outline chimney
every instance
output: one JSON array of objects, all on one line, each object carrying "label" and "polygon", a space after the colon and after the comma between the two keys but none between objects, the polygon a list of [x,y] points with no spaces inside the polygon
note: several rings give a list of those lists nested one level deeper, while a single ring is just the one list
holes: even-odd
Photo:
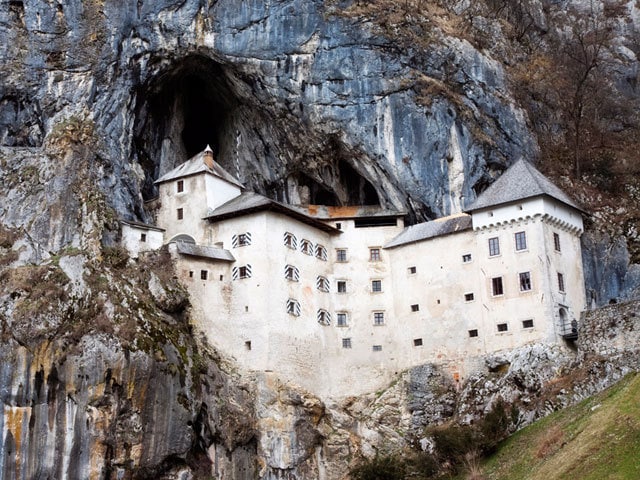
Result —
[{"label": "chimney", "polygon": [[213,169],[214,163],[214,159],[213,152],[210,146],[208,145],[207,145],[204,151],[203,159],[205,164],[209,169]]}]

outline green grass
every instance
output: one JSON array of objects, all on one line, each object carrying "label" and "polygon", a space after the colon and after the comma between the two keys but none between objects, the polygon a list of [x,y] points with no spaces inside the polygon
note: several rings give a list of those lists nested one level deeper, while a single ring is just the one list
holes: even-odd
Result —
[{"label": "green grass", "polygon": [[640,374],[631,374],[611,388],[573,407],[554,413],[517,433],[501,444],[499,450],[482,465],[483,478],[487,480],[567,480],[640,479]]}]

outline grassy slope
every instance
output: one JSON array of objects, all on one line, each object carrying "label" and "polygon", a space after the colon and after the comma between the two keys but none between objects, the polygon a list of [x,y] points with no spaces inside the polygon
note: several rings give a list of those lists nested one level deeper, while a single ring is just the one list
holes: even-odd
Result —
[{"label": "grassy slope", "polygon": [[503,443],[498,452],[483,465],[484,478],[494,480],[545,480],[564,479],[569,480],[640,479],[640,374],[634,374],[627,377],[611,388],[573,407],[555,413],[516,434]]}]

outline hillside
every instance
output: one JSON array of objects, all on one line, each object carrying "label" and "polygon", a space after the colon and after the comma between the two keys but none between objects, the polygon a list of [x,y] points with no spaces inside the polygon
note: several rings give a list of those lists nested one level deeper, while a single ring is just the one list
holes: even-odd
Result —
[{"label": "hillside", "polygon": [[630,374],[611,388],[574,406],[555,413],[522,430],[507,440],[500,448],[481,468],[484,478],[494,480],[520,479],[525,480],[539,480],[574,479],[591,480],[614,479],[640,479],[640,405],[638,401],[640,394],[640,374]]}]

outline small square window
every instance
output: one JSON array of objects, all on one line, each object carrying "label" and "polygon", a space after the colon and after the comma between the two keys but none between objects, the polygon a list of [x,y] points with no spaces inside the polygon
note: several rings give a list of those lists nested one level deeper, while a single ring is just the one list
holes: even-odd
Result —
[{"label": "small square window", "polygon": [[467,293],[463,295],[465,296],[464,297],[466,302],[470,302],[474,300],[474,293]]},{"label": "small square window", "polygon": [[412,275],[416,274],[417,270],[418,269],[414,266],[412,266],[408,268],[408,272],[411,276]]},{"label": "small square window", "polygon": [[381,280],[373,280],[371,284],[371,288],[372,292],[377,293],[382,292],[382,284]]},{"label": "small square window", "polygon": [[528,249],[527,248],[526,233],[524,232],[516,232],[515,235],[515,247],[516,251],[520,251]]},{"label": "small square window", "polygon": [[249,278],[250,276],[249,272],[248,267],[244,266],[242,266],[238,268],[239,278],[243,279],[245,278]]},{"label": "small square window", "polygon": [[189,278],[193,278],[194,277],[194,273],[193,271],[189,271]]},{"label": "small square window", "polygon": [[343,338],[342,341],[342,348],[348,349],[352,348],[351,338]]},{"label": "small square window", "polygon": [[497,331],[500,332],[507,332],[508,330],[508,324],[506,323],[501,323],[497,324]]},{"label": "small square window", "polygon": [[370,261],[380,261],[381,259],[381,257],[380,248],[370,248]]},{"label": "small square window", "polygon": [[325,292],[329,292],[330,290],[330,285],[329,281],[326,277],[320,276],[318,276],[316,282],[316,286],[319,291]]},{"label": "small square window", "polygon": [[534,324],[533,319],[522,320],[522,327],[525,329],[529,329],[533,328]]},{"label": "small square window", "polygon": [[336,228],[340,230],[342,228],[342,224],[339,222],[336,223]]},{"label": "small square window", "polygon": [[314,251],[313,244],[312,242],[306,239],[302,239],[301,242],[300,249],[304,254],[309,255],[314,255]]},{"label": "small square window", "polygon": [[245,341],[245,349],[248,351],[250,351],[252,347],[251,342],[252,341]]},{"label": "small square window", "polygon": [[141,233],[140,236],[140,241],[142,242],[146,242],[147,238],[147,237],[146,233]]},{"label": "small square window", "polygon": [[348,320],[347,313],[343,312],[338,312],[336,315],[337,322],[337,326],[342,327],[346,327],[348,324]]},{"label": "small square window", "polygon": [[347,291],[347,282],[345,281],[337,281],[337,292],[340,293],[346,293]]},{"label": "small square window", "polygon": [[473,338],[478,337],[478,330],[476,329],[470,329],[472,330],[468,330],[468,334],[470,338]]},{"label": "small square window", "polygon": [[373,345],[372,347],[372,351],[377,352],[382,351],[382,345]]},{"label": "small square window", "polygon": [[180,193],[184,191],[184,181],[182,180],[178,180],[177,183],[177,192]]},{"label": "small square window", "polygon": [[497,237],[493,237],[488,240],[489,250],[489,255],[492,256],[496,256],[500,254],[499,238]]},{"label": "small square window", "polygon": [[300,304],[297,300],[293,299],[288,299],[286,305],[286,310],[288,314],[295,316],[300,316]]},{"label": "small square window", "polygon": [[531,281],[531,277],[530,272],[521,272],[523,273],[519,273],[519,277],[520,291],[530,291],[532,287]]},{"label": "small square window", "polygon": [[237,236],[237,245],[240,246],[246,246],[251,245],[251,235],[248,233],[242,233]]},{"label": "small square window", "polygon": [[462,254],[462,259],[463,263],[468,263],[472,261],[472,255],[470,254],[464,254],[463,256]]},{"label": "small square window", "polygon": [[561,251],[560,237],[558,233],[553,233],[554,249],[559,252]]},{"label": "small square window", "polygon": [[419,304],[412,304],[411,307],[411,311],[414,312],[418,312],[419,310]]},{"label": "small square window", "polygon": [[423,345],[423,341],[422,338],[417,338],[413,340],[413,345],[417,347],[417,346],[421,346]]},{"label": "small square window", "polygon": [[384,325],[384,312],[374,312],[373,316],[374,324],[375,325]]},{"label": "small square window", "polygon": [[183,210],[183,208],[178,208],[177,211],[177,218],[178,220],[182,220],[184,215]]},{"label": "small square window", "polygon": [[200,276],[201,280],[207,280],[208,276],[208,271],[206,270],[201,270],[201,272]]},{"label": "small square window", "polygon": [[284,245],[287,247],[295,250],[297,247],[297,239],[295,235],[289,232],[285,232],[284,235]]},{"label": "small square window", "polygon": [[336,261],[339,262],[347,262],[347,250],[345,249],[337,249],[336,252]]},{"label": "small square window", "polygon": [[502,278],[503,277],[494,277],[496,278],[492,278],[492,295],[495,296],[503,295],[504,293]]}]

